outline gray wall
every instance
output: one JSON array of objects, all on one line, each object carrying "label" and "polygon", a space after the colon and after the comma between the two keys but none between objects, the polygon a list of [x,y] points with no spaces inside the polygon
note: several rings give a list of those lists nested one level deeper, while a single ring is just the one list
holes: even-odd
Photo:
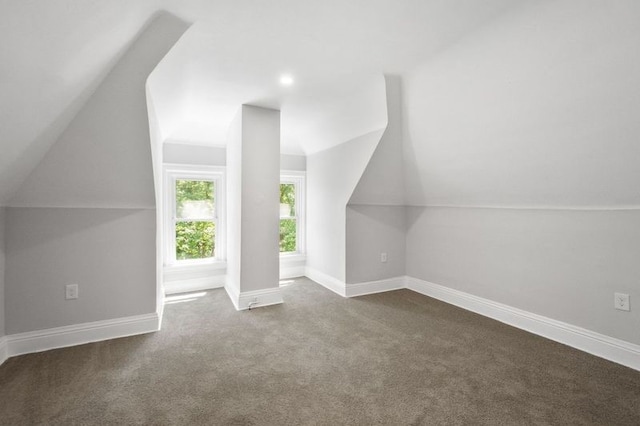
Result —
[{"label": "gray wall", "polygon": [[306,171],[306,156],[302,155],[280,154],[280,169],[288,171]]},{"label": "gray wall", "polygon": [[[578,8],[573,1],[532,2],[505,15],[447,49],[406,76],[404,82],[405,152],[407,203],[416,207],[409,209],[407,241],[407,271],[409,275],[639,344],[640,311],[632,306],[639,299],[640,253],[640,195],[639,186],[640,91],[637,84],[640,67],[638,51],[640,3],[625,0],[617,2],[583,2]],[[614,290],[631,294],[632,312],[616,311],[613,306]]]},{"label": "gray wall", "polygon": [[[639,344],[640,309],[634,308],[632,300],[640,300],[638,281],[640,274],[640,211],[592,211],[409,207],[408,211],[407,256],[407,275],[442,285],[634,343]],[[613,296],[616,291],[631,294],[632,312],[617,311],[613,306]]]},{"label": "gray wall", "polygon": [[171,143],[165,142],[163,145],[164,163],[177,164],[206,165],[217,166],[225,166],[226,162],[226,147],[219,147],[200,145],[191,145],[183,143]]},{"label": "gray wall", "polygon": [[[347,208],[346,223],[346,283],[354,283],[379,280],[405,275],[405,208],[402,135],[401,87],[399,77],[385,75],[386,101],[388,120],[387,126],[352,194]],[[382,252],[387,253],[388,262],[381,262]]]},{"label": "gray wall", "polygon": [[245,292],[279,287],[279,219],[280,145],[280,111],[252,106],[243,105],[232,123],[229,133],[227,148],[227,173],[228,233],[227,238],[229,249],[227,255],[228,262],[227,285],[240,292]]},{"label": "gray wall", "polygon": [[[111,209],[7,208],[6,243],[7,247],[6,330],[8,334],[155,312],[155,211],[151,209]],[[65,288],[66,284],[79,284],[79,296],[78,300],[65,300]]]},{"label": "gray wall", "polygon": [[5,231],[6,209],[0,206],[0,337],[5,336],[5,268],[5,253],[6,249],[5,238]]},{"label": "gray wall", "polygon": [[[14,333],[132,315],[156,312],[156,288],[155,199],[149,128],[145,92],[146,78],[187,27],[184,23],[167,14],[160,14],[145,29],[106,77],[86,104],[16,194],[7,213],[6,322],[7,333]],[[64,301],[64,285],[78,283],[80,299],[73,301]]]},{"label": "gray wall", "polygon": [[345,259],[346,253],[346,207],[355,187],[379,142],[384,130],[376,130],[330,149],[311,155],[307,157],[307,266],[342,281],[346,279]]},{"label": "gray wall", "polygon": [[242,109],[242,179],[241,185],[242,208],[241,215],[242,221],[241,238],[241,277],[240,290],[244,292],[279,287],[279,201],[280,169],[280,111],[244,105]]},{"label": "gray wall", "polygon": [[[346,270],[346,283],[350,284],[391,278],[405,275],[405,263],[406,207],[399,206],[348,205],[346,213],[346,251],[347,255]],[[387,253],[387,262],[381,262],[381,256],[382,252]]]}]

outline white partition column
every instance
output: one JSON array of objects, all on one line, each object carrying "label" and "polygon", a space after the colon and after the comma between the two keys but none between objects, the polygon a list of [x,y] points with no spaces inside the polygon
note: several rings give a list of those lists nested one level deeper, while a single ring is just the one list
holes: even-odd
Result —
[{"label": "white partition column", "polygon": [[227,207],[228,218],[227,238],[228,242],[227,263],[227,282],[225,287],[237,310],[282,303],[282,299],[279,287],[279,196],[280,162],[280,111],[258,107],[243,105],[230,127],[227,144]]}]

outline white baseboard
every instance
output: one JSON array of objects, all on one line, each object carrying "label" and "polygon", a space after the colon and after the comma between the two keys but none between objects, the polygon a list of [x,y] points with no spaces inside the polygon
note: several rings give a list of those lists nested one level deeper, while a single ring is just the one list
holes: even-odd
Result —
[{"label": "white baseboard", "polygon": [[0,336],[0,365],[2,365],[9,357],[8,347],[7,340],[6,336],[2,336],[1,338]]},{"label": "white baseboard", "polygon": [[595,332],[512,307],[483,298],[411,277],[407,277],[407,288],[421,294],[429,296],[510,325],[575,348],[599,357],[609,360],[640,371],[640,346]]},{"label": "white baseboard", "polygon": [[226,291],[229,298],[232,302],[236,310],[239,310],[239,291],[235,286],[231,285],[227,282],[224,287],[225,291]]},{"label": "white baseboard", "polygon": [[307,266],[305,269],[305,276],[328,289],[341,296],[346,297],[346,287],[345,283],[341,281],[336,278],[319,271],[316,269]]},{"label": "white baseboard", "polygon": [[225,283],[226,275],[215,275],[213,276],[181,280],[177,281],[164,281],[164,295],[199,291],[224,287]]},{"label": "white baseboard", "polygon": [[240,293],[237,310],[251,309],[283,303],[282,293],[280,287],[265,289]]},{"label": "white baseboard", "polygon": [[348,284],[336,278],[310,267],[306,267],[304,275],[313,281],[318,283],[337,294],[344,297],[354,297],[406,288],[406,277],[403,276],[380,280],[360,283]]},{"label": "white baseboard", "polygon": [[250,309],[283,303],[282,293],[279,287],[253,291],[245,292],[239,292],[234,286],[227,284],[224,287],[236,310],[240,311]]},{"label": "white baseboard", "polygon": [[406,277],[404,276],[374,281],[352,284],[346,284],[346,297],[353,297],[390,291],[406,288]]},{"label": "white baseboard", "polygon": [[159,317],[157,313],[141,315],[93,322],[9,335],[4,337],[6,344],[6,352],[8,357],[89,343],[152,332],[159,330]]}]

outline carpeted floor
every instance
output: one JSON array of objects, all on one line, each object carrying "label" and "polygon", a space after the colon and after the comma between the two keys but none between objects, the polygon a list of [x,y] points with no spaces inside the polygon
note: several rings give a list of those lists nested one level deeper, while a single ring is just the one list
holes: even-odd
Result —
[{"label": "carpeted floor", "polygon": [[534,424],[581,425],[640,425],[640,373],[406,290],[345,300],[303,277],[284,288],[285,304],[236,313],[222,288],[167,304],[162,332],[12,358],[0,367],[0,423],[10,425],[35,424],[58,425],[199,425],[370,425],[469,424],[508,425]]}]

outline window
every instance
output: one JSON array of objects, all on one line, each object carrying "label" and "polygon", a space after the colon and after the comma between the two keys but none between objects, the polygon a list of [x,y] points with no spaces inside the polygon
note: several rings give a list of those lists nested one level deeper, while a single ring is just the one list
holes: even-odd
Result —
[{"label": "window", "polygon": [[165,222],[166,242],[165,263],[169,265],[183,265],[205,263],[224,259],[224,246],[223,242],[224,226],[222,219],[224,210],[223,198],[224,192],[223,169],[210,167],[166,166],[165,171],[165,186],[167,195],[165,203]]},{"label": "window", "polygon": [[286,172],[281,175],[280,190],[280,250],[281,254],[304,254],[305,225],[304,208],[304,172]]}]

